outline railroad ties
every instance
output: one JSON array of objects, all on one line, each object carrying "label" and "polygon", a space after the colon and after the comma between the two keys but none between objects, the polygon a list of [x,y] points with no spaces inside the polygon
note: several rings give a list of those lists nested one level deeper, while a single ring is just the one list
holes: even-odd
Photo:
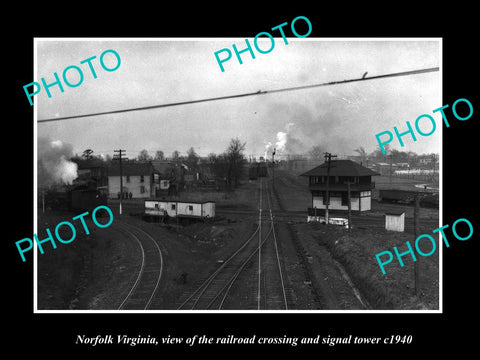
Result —
[{"label": "railroad ties", "polygon": [[[314,278],[313,272],[309,263],[306,252],[303,246],[299,240],[297,235],[291,224],[284,222],[279,226],[282,228],[282,232],[288,235],[294,246],[298,257],[300,267],[303,271],[303,275],[305,279],[304,284],[311,289],[310,290],[314,302],[317,309],[324,309],[324,301],[322,298],[321,291],[315,286],[315,282],[311,280]],[[273,197],[271,202],[275,202],[278,208],[282,212],[286,212],[275,188],[273,186],[272,191]]]},{"label": "railroad ties", "polygon": [[258,227],[241,246],[229,257],[206,279],[199,284],[195,291],[190,293],[186,293],[182,302],[178,309],[195,310],[193,309],[208,310],[210,309],[215,310],[222,309],[225,302],[232,289],[233,285],[259,248],[254,240],[258,232]]},{"label": "railroad ties", "polygon": [[264,182],[264,197],[268,208],[266,209],[269,219],[266,223],[270,225],[270,230],[265,236],[265,240],[262,244],[261,255],[261,265],[259,281],[260,283],[260,301],[257,305],[259,310],[288,310],[292,304],[292,293],[291,288],[287,286],[288,280],[285,275],[284,265],[282,260],[281,251],[281,246],[277,240],[275,218],[274,220],[271,193],[268,186],[268,182]]},{"label": "railroad ties", "polygon": [[281,259],[281,250],[277,241],[269,191],[267,183],[260,179],[258,217],[257,225],[255,230],[232,255],[227,258],[209,277],[197,284],[196,290],[185,293],[178,308],[180,310],[288,310],[293,302],[292,290],[287,284],[288,280],[285,276],[284,265]]}]

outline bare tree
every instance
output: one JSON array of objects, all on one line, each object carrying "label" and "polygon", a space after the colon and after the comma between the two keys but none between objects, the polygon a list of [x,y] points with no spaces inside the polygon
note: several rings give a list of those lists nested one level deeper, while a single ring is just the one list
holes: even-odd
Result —
[{"label": "bare tree", "polygon": [[190,166],[196,168],[197,166],[198,161],[199,157],[196,153],[193,147],[190,147],[187,151],[187,161]]},{"label": "bare tree", "polygon": [[207,163],[212,164],[216,162],[217,155],[216,154],[212,152],[207,155]]},{"label": "bare tree", "polygon": [[152,160],[152,157],[151,157],[146,149],[142,149],[137,157],[137,160],[141,162],[144,162]]},{"label": "bare tree", "polygon": [[233,138],[235,139],[231,139],[230,143],[226,151],[226,157],[228,162],[227,179],[227,183],[229,184],[230,188],[235,187],[239,184],[239,181],[243,175],[244,171],[244,166],[246,161],[244,157],[243,151],[245,150],[246,144],[241,142],[238,138]]},{"label": "bare tree", "polygon": [[361,146],[353,151],[357,152],[360,156],[361,158],[361,162],[364,163],[366,159],[367,153],[364,147],[362,146]]},{"label": "bare tree", "polygon": [[160,150],[157,150],[155,154],[155,160],[163,160],[165,159],[164,154],[164,152]]},{"label": "bare tree", "polygon": [[180,158],[180,152],[178,150],[174,150],[172,153],[171,158],[172,156],[172,160],[179,160]]},{"label": "bare tree", "polygon": [[379,147],[375,149],[372,153],[369,154],[369,157],[374,158],[376,162],[377,161],[381,162],[385,162],[387,158],[388,155],[389,157],[390,149],[390,144],[387,144],[383,146],[385,151],[385,155]]}]

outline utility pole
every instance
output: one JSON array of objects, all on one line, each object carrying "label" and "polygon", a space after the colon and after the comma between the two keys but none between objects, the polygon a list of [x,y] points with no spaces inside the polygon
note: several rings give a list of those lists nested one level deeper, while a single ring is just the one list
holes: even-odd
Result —
[{"label": "utility pole", "polygon": [[122,156],[126,150],[120,150],[122,149],[118,150],[114,150],[115,156],[114,154],[114,159],[118,159],[119,160],[120,180],[120,190],[119,209],[119,214],[122,215],[122,209],[123,189],[123,182],[122,163]]},{"label": "utility pole", "polygon": [[274,148],[272,154],[272,186],[275,187],[274,182],[274,173],[275,161],[274,159],[276,151],[276,148]]},{"label": "utility pole", "polygon": [[435,180],[436,161],[436,155],[434,152],[432,155],[432,163],[431,161],[432,167],[431,180],[432,184]]},{"label": "utility pole", "polygon": [[390,156],[390,164],[389,179],[390,184],[392,181],[393,165],[393,157],[390,153],[389,158]]},{"label": "utility pole", "polygon": [[[419,212],[420,208],[419,204],[420,200],[420,195],[415,194],[414,199],[414,237],[416,240],[419,235]],[[415,260],[414,265],[414,288],[415,294],[417,297],[420,293],[419,271],[417,263]]]},{"label": "utility pole", "polygon": [[333,157],[337,157],[337,155],[332,155],[331,153],[325,152],[324,154],[325,160],[327,163],[327,173],[326,192],[326,201],[325,218],[326,224],[328,227],[329,221],[329,180],[330,174],[331,158]]},{"label": "utility pole", "polygon": [[355,183],[347,181],[347,188],[348,194],[347,192],[348,200],[348,231],[352,230],[351,229],[351,196],[350,185]]},{"label": "utility pole", "polygon": [[258,280],[257,301],[257,310],[260,310],[261,306],[261,243],[262,229],[261,225],[262,213],[262,178],[260,178],[260,184],[259,205],[259,218],[258,222],[259,226],[259,230],[258,235],[259,233],[258,242]]}]

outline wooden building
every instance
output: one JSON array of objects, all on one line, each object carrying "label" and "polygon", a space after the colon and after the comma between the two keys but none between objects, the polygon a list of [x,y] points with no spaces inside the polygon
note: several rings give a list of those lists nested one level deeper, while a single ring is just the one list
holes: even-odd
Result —
[{"label": "wooden building", "polygon": [[76,180],[83,181],[81,180],[89,181],[93,181],[97,187],[102,187],[108,185],[107,172],[107,167],[105,162],[98,158],[85,159],[77,158],[72,160],[77,164],[77,171],[78,177]]},{"label": "wooden building", "polygon": [[[154,197],[159,186],[159,175],[150,162],[141,163],[133,162],[123,162],[122,165],[123,188],[124,198],[129,198],[131,193],[131,198],[147,198]],[[120,195],[120,172],[119,165],[117,164],[108,168],[108,193],[110,198],[118,198]]]},{"label": "wooden building", "polygon": [[300,175],[305,176],[309,178],[309,186],[312,196],[311,209],[326,209],[327,177],[328,173],[328,191],[330,200],[329,205],[329,210],[348,210],[348,189],[350,186],[350,199],[352,211],[367,211],[371,209],[371,192],[374,187],[371,177],[380,174],[350,160],[332,160],[330,163],[330,169],[328,169],[328,164],[324,163]]},{"label": "wooden building", "polygon": [[168,191],[175,178],[175,168],[174,164],[170,161],[166,160],[153,160],[151,162],[153,167],[155,171],[155,180],[158,181],[158,185],[156,188],[156,192],[155,196],[159,197],[168,194]]},{"label": "wooden building", "polygon": [[391,231],[404,232],[405,216],[405,211],[399,210],[397,211],[390,211],[386,213],[385,218],[385,229]]}]

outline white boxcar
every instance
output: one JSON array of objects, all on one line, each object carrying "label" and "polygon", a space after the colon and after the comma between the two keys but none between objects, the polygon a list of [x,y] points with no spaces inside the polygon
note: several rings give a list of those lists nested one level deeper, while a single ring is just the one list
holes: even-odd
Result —
[{"label": "white boxcar", "polygon": [[166,209],[162,207],[163,208],[161,208],[158,200],[145,200],[145,213],[146,215],[157,216],[164,216],[166,213]]},{"label": "white boxcar", "polygon": [[192,201],[180,201],[158,200],[145,200],[145,214],[153,216],[163,216],[167,215],[170,217],[181,217],[204,218],[215,218],[215,202],[211,201],[198,202]]},{"label": "white boxcar", "polygon": [[[344,218],[334,217],[329,217],[329,224],[341,226],[345,228],[348,228],[348,219]],[[307,222],[315,222],[326,223],[326,220],[324,216],[309,216],[311,215],[307,216]]]}]

